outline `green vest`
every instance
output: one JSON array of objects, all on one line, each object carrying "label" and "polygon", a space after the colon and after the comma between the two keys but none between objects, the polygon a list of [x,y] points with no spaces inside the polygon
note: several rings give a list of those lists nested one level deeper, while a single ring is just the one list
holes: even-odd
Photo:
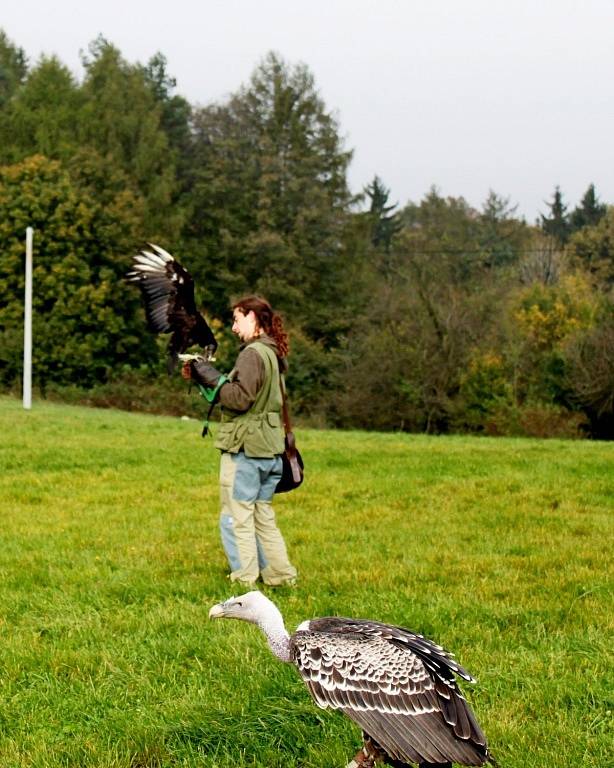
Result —
[{"label": "green vest", "polygon": [[252,406],[245,412],[238,412],[223,407],[215,446],[223,451],[234,453],[243,450],[247,456],[254,458],[269,458],[283,453],[285,447],[284,430],[281,419],[282,401],[280,378],[277,355],[271,348],[261,342],[256,341],[250,345],[262,358],[265,368],[265,380]]}]

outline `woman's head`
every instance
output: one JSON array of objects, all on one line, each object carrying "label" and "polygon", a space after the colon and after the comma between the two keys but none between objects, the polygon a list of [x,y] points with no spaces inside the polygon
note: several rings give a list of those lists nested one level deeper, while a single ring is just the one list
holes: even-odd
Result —
[{"label": "woman's head", "polygon": [[264,333],[271,337],[276,343],[279,357],[286,357],[288,353],[288,338],[283,326],[283,322],[280,316],[274,312],[270,304],[264,298],[250,294],[233,303],[233,322],[232,331],[244,342],[249,341]]}]

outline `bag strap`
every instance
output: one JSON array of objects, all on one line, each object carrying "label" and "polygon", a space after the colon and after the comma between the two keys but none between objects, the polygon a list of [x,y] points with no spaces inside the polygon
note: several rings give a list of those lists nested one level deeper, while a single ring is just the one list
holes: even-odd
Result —
[{"label": "bag strap", "polygon": [[295,438],[292,430],[284,378],[283,378],[280,366],[280,385],[282,396],[282,416],[285,434],[286,453],[290,460],[292,467],[292,473],[297,481],[300,477],[300,470],[296,456],[297,452]]},{"label": "bag strap", "polygon": [[280,385],[282,396],[282,417],[284,425],[285,434],[292,433],[292,429],[289,412],[288,406],[286,389],[284,380],[280,369]]}]

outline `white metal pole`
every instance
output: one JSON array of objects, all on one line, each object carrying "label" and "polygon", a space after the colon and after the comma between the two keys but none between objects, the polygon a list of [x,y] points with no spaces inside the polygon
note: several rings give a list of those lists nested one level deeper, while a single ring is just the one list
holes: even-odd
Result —
[{"label": "white metal pole", "polygon": [[23,405],[24,409],[31,409],[31,403],[32,355],[32,262],[33,240],[33,227],[27,227],[26,232],[25,286],[24,321],[24,355],[23,378]]}]

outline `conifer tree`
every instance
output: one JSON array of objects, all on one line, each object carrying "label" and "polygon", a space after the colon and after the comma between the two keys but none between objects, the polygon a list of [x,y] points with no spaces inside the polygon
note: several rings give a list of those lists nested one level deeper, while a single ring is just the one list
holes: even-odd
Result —
[{"label": "conifer tree", "polygon": [[164,55],[158,52],[149,61],[143,69],[144,76],[151,89],[156,101],[161,107],[161,116],[160,125],[167,137],[176,164],[180,182],[183,181],[186,171],[186,164],[190,162],[189,152],[191,136],[191,122],[192,108],[189,102],[183,97],[174,92],[177,86],[176,79],[167,72],[167,61]]},{"label": "conifer tree", "polygon": [[499,268],[516,262],[527,238],[527,225],[516,217],[517,206],[510,204],[509,198],[502,197],[490,190],[479,217],[480,229],[479,241],[482,252],[481,261],[486,268]]},{"label": "conifer tree", "polygon": [[140,65],[131,65],[123,59],[118,49],[100,36],[89,46],[89,54],[82,58],[86,73],[82,88],[84,103],[79,118],[82,143],[93,149],[108,162],[123,170],[133,185],[132,192],[137,192],[145,201],[147,231],[142,234],[148,239],[170,240],[178,236],[182,220],[180,211],[173,206],[176,183],[174,155],[169,149],[169,140],[163,126],[163,107],[153,90],[151,79]]},{"label": "conifer tree", "polygon": [[56,57],[44,57],[29,71],[23,83],[4,109],[3,119],[0,123],[0,156],[4,162],[13,163],[35,154],[42,154],[51,159],[68,159],[76,153],[80,145],[79,126],[79,116],[81,104],[81,93],[78,85],[69,70]]},{"label": "conifer tree", "polygon": [[9,39],[4,31],[0,28],[0,109],[2,109],[19,86],[25,79],[27,72],[27,59],[24,50],[14,45]]},{"label": "conifer tree", "polygon": [[606,205],[599,202],[595,190],[594,184],[592,182],[587,189],[579,205],[575,208],[570,217],[571,231],[574,232],[586,226],[594,226],[602,219],[606,212]]},{"label": "conifer tree", "polygon": [[393,237],[401,230],[402,226],[397,213],[392,213],[399,204],[388,205],[390,190],[385,187],[381,179],[375,174],[373,181],[365,189],[365,193],[370,201],[369,213],[372,221],[371,238],[372,244],[377,248],[382,248],[387,254],[390,250]]},{"label": "conifer tree", "polygon": [[340,319],[339,292],[345,262],[342,250],[342,235],[352,199],[347,186],[346,170],[352,153],[344,150],[336,122],[318,94],[312,74],[303,64],[292,66],[271,52],[255,70],[249,82],[225,103],[198,110],[195,114],[194,159],[191,186],[195,211],[188,230],[202,255],[197,269],[209,291],[209,298],[220,313],[227,309],[229,295],[255,290],[264,293],[277,307],[290,309],[295,320],[301,319],[309,333],[319,338],[334,337]]},{"label": "conifer tree", "polygon": [[541,227],[544,232],[554,238],[559,246],[564,246],[568,240],[570,233],[570,228],[569,215],[567,212],[567,207],[563,202],[563,197],[559,186],[557,185],[554,193],[552,202],[547,204],[551,214],[547,216],[541,215]]}]

